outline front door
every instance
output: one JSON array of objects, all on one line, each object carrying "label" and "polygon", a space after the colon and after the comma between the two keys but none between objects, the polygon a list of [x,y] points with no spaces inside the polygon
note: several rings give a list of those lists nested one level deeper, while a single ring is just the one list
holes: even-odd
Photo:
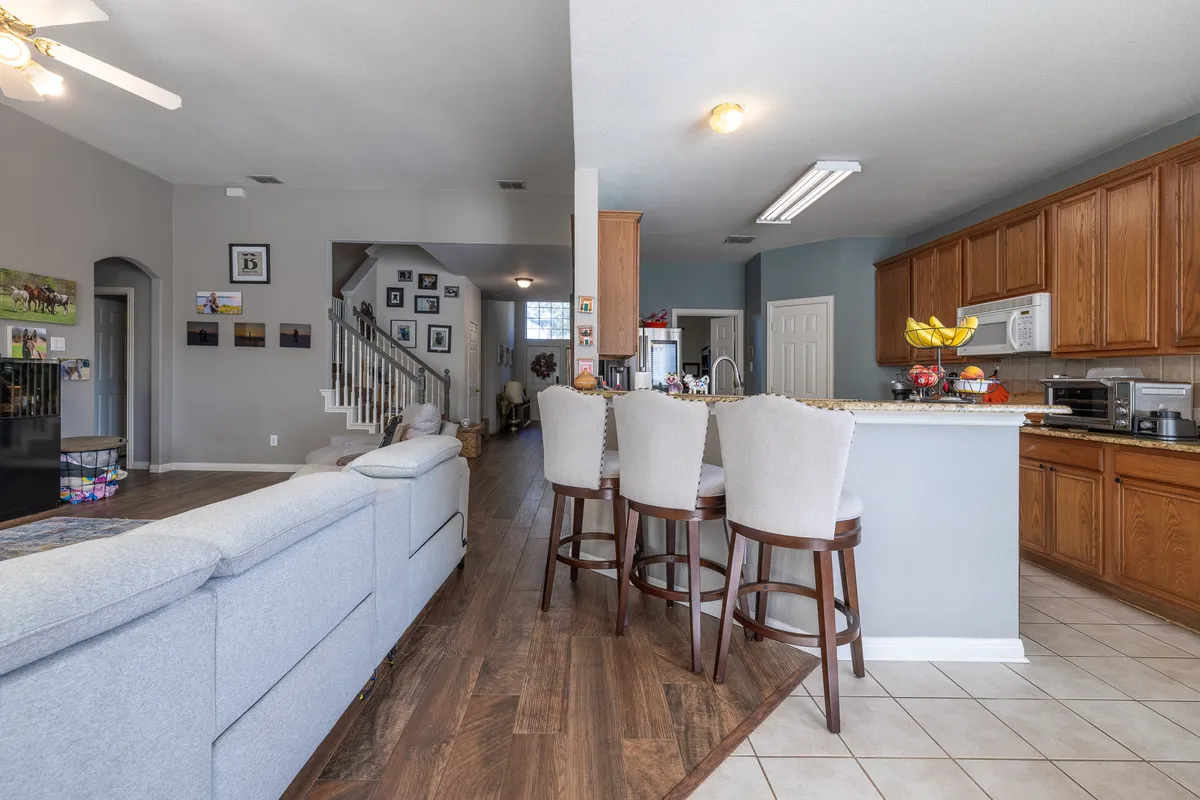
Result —
[{"label": "front door", "polygon": [[124,298],[101,296],[96,296],[94,300],[95,322],[95,361],[93,368],[95,415],[95,435],[126,437],[126,372],[127,338],[126,315],[127,305]]},{"label": "front door", "polygon": [[[715,364],[718,359],[726,355],[738,362],[737,352],[735,316],[710,318],[710,344],[711,364]],[[734,367],[726,361],[713,370],[711,376],[712,383],[711,392],[718,395],[729,395],[734,393]]]},{"label": "front door", "polygon": [[828,398],[832,396],[832,344],[833,298],[809,298],[800,300],[771,302],[768,309],[768,392],[797,397]]},{"label": "front door", "polygon": [[[531,418],[535,420],[540,419],[537,401],[537,393],[549,386],[562,383],[570,383],[570,378],[564,379],[568,372],[567,365],[563,363],[566,355],[566,345],[562,343],[545,343],[527,342],[526,349],[526,356],[531,364],[528,373],[527,391],[531,404]],[[540,354],[548,354],[553,356],[555,369],[552,373],[545,377],[541,377],[534,373],[532,366],[534,359]]]}]

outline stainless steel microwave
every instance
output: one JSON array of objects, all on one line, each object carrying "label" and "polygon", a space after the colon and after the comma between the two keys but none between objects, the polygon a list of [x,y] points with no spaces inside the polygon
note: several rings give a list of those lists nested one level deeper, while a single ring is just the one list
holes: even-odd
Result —
[{"label": "stainless steel microwave", "polygon": [[1046,404],[1070,407],[1071,415],[1046,414],[1043,424],[1127,433],[1134,432],[1134,420],[1157,410],[1178,411],[1184,419],[1193,419],[1192,384],[1148,380],[1141,376],[1140,370],[1124,368],[1100,368],[1089,370],[1086,378],[1053,377],[1042,381],[1046,388]]}]

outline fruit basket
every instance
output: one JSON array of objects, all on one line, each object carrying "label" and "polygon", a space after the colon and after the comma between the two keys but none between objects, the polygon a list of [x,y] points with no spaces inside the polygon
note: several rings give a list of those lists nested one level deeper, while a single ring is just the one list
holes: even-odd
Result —
[{"label": "fruit basket", "polygon": [[951,385],[956,393],[970,395],[986,395],[998,381],[991,379],[974,380],[958,378],[953,380]]},{"label": "fruit basket", "polygon": [[978,320],[974,317],[966,317],[959,320],[956,326],[943,326],[936,317],[931,317],[929,323],[918,322],[909,316],[906,323],[904,334],[907,343],[915,348],[940,350],[946,347],[958,347],[968,344],[973,337],[978,325]]}]

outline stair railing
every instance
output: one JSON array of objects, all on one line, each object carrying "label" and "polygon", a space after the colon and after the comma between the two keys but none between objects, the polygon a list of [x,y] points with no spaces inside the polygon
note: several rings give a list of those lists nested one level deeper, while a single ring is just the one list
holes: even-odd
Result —
[{"label": "stair railing", "polygon": [[333,342],[332,385],[335,405],[352,409],[352,422],[369,426],[378,431],[389,416],[399,412],[406,406],[414,402],[424,402],[425,377],[415,372],[385,349],[361,334],[356,327],[340,315],[344,310],[333,306],[328,311]]},{"label": "stair railing", "polygon": [[446,369],[441,373],[418,357],[411,348],[402,345],[374,321],[362,313],[357,308],[349,307],[354,319],[365,329],[367,338],[384,352],[418,376],[420,402],[425,402],[427,397],[437,398],[430,401],[438,405],[443,419],[448,419],[450,414],[450,399],[451,379],[450,370]]}]

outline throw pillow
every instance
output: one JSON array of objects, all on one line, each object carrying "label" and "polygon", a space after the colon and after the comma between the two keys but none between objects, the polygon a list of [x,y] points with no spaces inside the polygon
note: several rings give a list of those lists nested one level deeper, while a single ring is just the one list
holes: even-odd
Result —
[{"label": "throw pillow", "polygon": [[447,436],[426,436],[412,442],[396,444],[364,454],[350,463],[347,470],[374,478],[415,478],[441,463],[458,455],[463,445],[458,439]]},{"label": "throw pillow", "polygon": [[403,441],[404,435],[409,426],[402,424],[402,415],[394,415],[389,420],[384,428],[379,447],[386,447],[397,441]]},{"label": "throw pillow", "polygon": [[403,423],[410,427],[402,440],[410,440],[424,436],[435,435],[440,432],[441,424],[440,414],[436,406],[430,403],[414,404],[405,408],[402,413]]}]

